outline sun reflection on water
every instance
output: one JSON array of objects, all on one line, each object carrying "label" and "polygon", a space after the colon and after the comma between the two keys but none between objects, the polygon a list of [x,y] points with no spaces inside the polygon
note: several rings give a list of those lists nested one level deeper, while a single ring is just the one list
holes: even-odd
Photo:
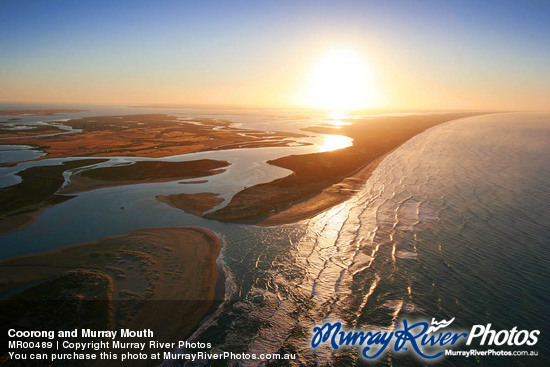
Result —
[{"label": "sun reflection on water", "polygon": [[326,121],[329,125],[340,128],[342,126],[352,125],[352,123],[345,121],[342,120],[347,119],[350,117],[348,113],[340,111],[335,111],[328,114],[328,118]]},{"label": "sun reflection on water", "polygon": [[329,112],[328,117],[329,119],[333,119],[338,120],[342,119],[349,118],[349,114],[347,112],[339,111],[334,111],[330,113]]},{"label": "sun reflection on water", "polygon": [[319,146],[319,152],[324,152],[331,151],[348,147],[353,145],[353,139],[346,136],[338,135],[325,134],[323,143]]},{"label": "sun reflection on water", "polygon": [[341,128],[341,126],[346,126],[351,125],[351,123],[339,120],[330,120],[326,122],[331,125],[336,127]]}]

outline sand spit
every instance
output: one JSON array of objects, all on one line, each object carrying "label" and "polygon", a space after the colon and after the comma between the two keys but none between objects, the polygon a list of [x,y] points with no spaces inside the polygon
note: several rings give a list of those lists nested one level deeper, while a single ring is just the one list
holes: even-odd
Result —
[{"label": "sand spit", "polygon": [[[301,155],[293,155],[267,162],[294,171],[291,175],[273,181],[248,188],[236,194],[226,207],[204,216],[209,218],[231,222],[267,225],[291,223],[311,217],[336,205],[351,197],[365,182],[384,156],[414,136],[431,127],[444,122],[480,113],[438,113],[430,114],[398,116],[384,115],[361,120],[350,120],[352,125],[342,127],[337,133],[353,138],[354,142],[352,147],[326,152]],[[321,133],[334,134],[334,128],[318,126],[306,130]]]},{"label": "sand spit", "polygon": [[201,215],[207,211],[222,203],[225,199],[218,197],[219,194],[210,193],[202,192],[204,193],[188,194],[158,195],[156,198],[160,201],[195,215]]},{"label": "sand spit", "polygon": [[[89,327],[128,328],[134,330],[149,328],[154,331],[156,340],[165,341],[183,340],[194,331],[213,305],[218,274],[216,260],[222,244],[216,236],[204,230],[195,228],[149,228],[136,230],[121,237],[103,239],[95,243],[84,244],[36,255],[18,257],[0,261],[0,292],[3,296],[2,307],[2,317],[10,317],[2,322],[17,325],[20,318],[29,329],[57,329],[62,325],[67,329],[85,326]],[[39,313],[28,307],[36,307],[35,303],[41,304],[43,308]],[[62,315],[57,312],[60,307],[67,310]]]}]

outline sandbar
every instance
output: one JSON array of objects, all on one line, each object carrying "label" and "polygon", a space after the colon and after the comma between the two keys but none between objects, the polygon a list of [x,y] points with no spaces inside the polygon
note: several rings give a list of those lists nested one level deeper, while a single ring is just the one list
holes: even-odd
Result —
[{"label": "sandbar", "polygon": [[[266,183],[253,186],[237,193],[228,205],[219,210],[205,214],[205,217],[223,221],[252,224],[269,225],[292,223],[309,218],[334,206],[350,198],[366,181],[383,157],[414,136],[431,127],[444,122],[481,113],[439,113],[433,114],[398,116],[385,115],[372,117],[361,120],[350,120],[352,125],[342,127],[338,133],[355,139],[352,147],[326,152],[301,155],[293,155],[267,162],[294,171],[289,176]],[[318,126],[304,130],[321,133],[334,134],[334,129],[327,126]]]},{"label": "sandbar", "polygon": [[0,138],[18,138],[26,136],[30,136],[46,134],[57,134],[63,131],[55,127],[40,125],[42,126],[29,126],[25,129],[17,128],[18,129],[10,128],[0,128]]},{"label": "sandbar", "polygon": [[[42,254],[17,257],[0,261],[0,294],[2,298],[2,315],[10,315],[9,323],[18,324],[18,317],[23,317],[28,328],[45,329],[57,329],[62,325],[67,328],[75,328],[93,316],[98,324],[117,328],[126,327],[134,330],[153,329],[156,340],[164,341],[185,340],[198,326],[215,302],[215,289],[218,276],[217,258],[222,242],[212,233],[196,228],[150,228],[135,230],[124,236],[102,239],[97,242],[74,246]],[[93,315],[75,314],[76,310],[67,310],[72,319],[65,314],[59,315],[56,309],[46,309],[52,305],[80,302],[87,300],[95,301]],[[42,311],[20,309],[19,305],[34,305],[33,299],[44,305]]]},{"label": "sandbar", "polygon": [[222,203],[225,199],[218,197],[219,194],[203,192],[204,193],[188,194],[156,195],[156,198],[160,201],[195,215],[201,215],[207,211]]},{"label": "sandbar", "polygon": [[0,188],[0,234],[4,234],[24,227],[34,221],[39,213],[46,208],[57,204],[72,198],[72,196],[64,196],[55,194],[64,182],[63,172],[67,170],[78,168],[107,161],[104,159],[83,159],[64,162],[60,165],[31,167],[17,173],[23,180],[19,183],[8,187]]}]

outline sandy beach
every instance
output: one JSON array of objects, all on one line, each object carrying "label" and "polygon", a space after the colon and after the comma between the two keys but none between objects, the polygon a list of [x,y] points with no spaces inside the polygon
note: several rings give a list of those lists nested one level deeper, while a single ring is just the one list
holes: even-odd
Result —
[{"label": "sandy beach", "polygon": [[550,21],[550,1],[150,1],[32,1],[1,1],[0,112],[0,322],[4,337],[0,345],[0,366],[189,367],[386,366],[550,366],[550,250]]},{"label": "sandy beach", "polygon": [[[227,206],[217,211],[204,215],[206,217],[223,221],[265,225],[270,225],[291,223],[308,218],[344,201],[349,198],[361,187],[384,156],[414,136],[431,127],[444,122],[468,116],[476,115],[476,113],[440,113],[402,116],[383,115],[357,121],[338,130],[338,134],[348,136],[354,140],[352,147],[327,152],[290,156],[267,162],[271,164],[292,170],[292,174],[286,177],[248,188],[236,194]],[[335,134],[334,128],[326,126],[307,128],[306,131]]]},{"label": "sandy beach", "polygon": [[[13,258],[0,261],[0,292],[4,299],[9,295],[9,300],[2,303],[4,317],[9,314],[11,324],[18,324],[18,317],[27,318],[26,325],[40,329],[59,328],[60,318],[55,309],[49,309],[49,324],[44,319],[44,314],[32,317],[32,310],[12,309],[18,300],[25,301],[39,300],[46,305],[50,302],[74,303],[90,301],[98,301],[94,315],[101,315],[97,322],[103,325],[119,328],[124,327],[137,330],[145,328],[153,329],[157,340],[170,341],[184,339],[192,333],[213,305],[218,274],[216,261],[221,245],[220,239],[208,232],[197,228],[150,228],[137,230],[120,237],[103,239],[95,243],[84,244],[42,254]],[[79,327],[79,317],[87,317],[73,310],[74,319],[70,319],[69,315],[62,316],[65,327]]]}]

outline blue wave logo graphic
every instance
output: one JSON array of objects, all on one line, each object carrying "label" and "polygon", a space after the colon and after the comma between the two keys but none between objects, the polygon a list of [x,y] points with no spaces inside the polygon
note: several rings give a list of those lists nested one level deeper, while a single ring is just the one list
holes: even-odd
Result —
[{"label": "blue wave logo graphic", "polygon": [[468,334],[464,332],[457,333],[449,331],[437,333],[433,332],[447,327],[453,322],[454,318],[448,321],[444,320],[437,322],[432,319],[432,325],[425,321],[410,323],[406,319],[402,319],[402,328],[396,328],[391,331],[374,330],[366,331],[349,331],[342,329],[342,324],[338,322],[332,323],[328,322],[321,326],[314,327],[311,345],[314,349],[323,343],[329,343],[332,348],[336,350],[345,346],[353,346],[361,348],[361,355],[368,359],[375,359],[379,357],[390,348],[395,352],[404,351],[412,351],[422,358],[429,359],[435,359],[441,357],[444,353],[444,349],[463,341],[467,338]]}]

